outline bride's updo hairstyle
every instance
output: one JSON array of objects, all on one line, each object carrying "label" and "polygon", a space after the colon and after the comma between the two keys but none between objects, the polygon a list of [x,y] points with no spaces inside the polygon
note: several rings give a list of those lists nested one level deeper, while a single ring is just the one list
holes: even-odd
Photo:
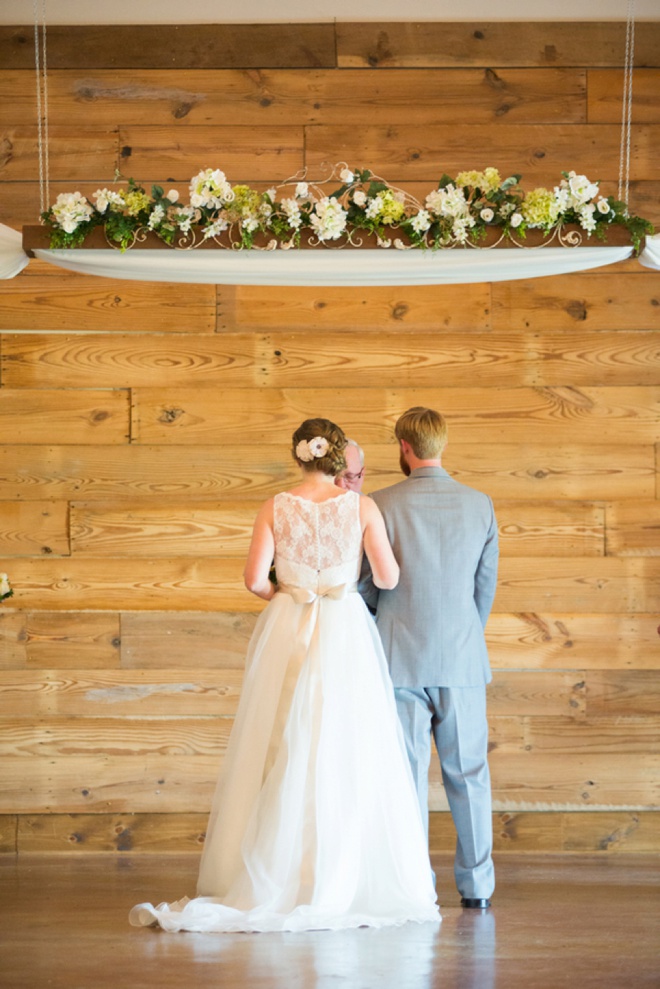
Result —
[{"label": "bride's updo hairstyle", "polygon": [[322,418],[312,418],[304,421],[292,435],[292,455],[297,464],[306,471],[319,471],[331,476],[337,476],[347,469],[344,451],[347,445],[347,439],[341,428],[329,420]]}]

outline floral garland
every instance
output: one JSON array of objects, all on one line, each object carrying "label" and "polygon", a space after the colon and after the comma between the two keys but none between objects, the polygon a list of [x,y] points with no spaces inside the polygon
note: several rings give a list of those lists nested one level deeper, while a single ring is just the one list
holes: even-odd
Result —
[{"label": "floral garland", "polygon": [[[131,178],[123,190],[98,189],[91,202],[78,192],[61,194],[41,218],[50,231],[50,248],[80,247],[94,228],[103,227],[109,245],[124,250],[145,239],[150,231],[171,247],[188,250],[209,241],[235,249],[288,249],[300,246],[304,230],[311,247],[343,241],[341,245],[361,246],[361,233],[374,234],[379,247],[435,249],[478,245],[494,230],[499,242],[506,239],[520,246],[528,230],[540,229],[546,237],[559,235],[559,243],[579,243],[582,238],[565,241],[560,231],[568,225],[576,225],[588,235],[605,241],[608,228],[617,225],[626,229],[637,253],[644,235],[655,232],[649,221],[629,214],[625,203],[600,195],[599,184],[569,170],[552,190],[541,187],[524,194],[517,174],[503,180],[496,168],[460,172],[454,179],[445,174],[423,204],[403,190],[390,185],[368,169],[352,169],[340,162],[323,182],[309,182],[304,171],[263,193],[243,184],[231,185],[221,170],[207,168],[191,178],[188,205],[181,204],[178,191],[153,186],[151,196]],[[323,186],[339,181],[339,187],[328,193]]]}]

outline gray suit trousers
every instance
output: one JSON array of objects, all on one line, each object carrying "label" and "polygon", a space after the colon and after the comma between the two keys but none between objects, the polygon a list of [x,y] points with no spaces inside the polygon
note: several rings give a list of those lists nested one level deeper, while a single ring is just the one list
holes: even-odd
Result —
[{"label": "gray suit trousers", "polygon": [[492,807],[489,770],[487,761],[488,731],[486,716],[486,685],[462,687],[395,688],[397,707],[404,734],[423,819],[428,833],[428,775],[431,753],[431,738],[433,734],[439,756],[444,786],[457,834],[454,870],[457,887],[461,896],[468,898],[490,898],[494,888],[494,868],[492,858]]}]

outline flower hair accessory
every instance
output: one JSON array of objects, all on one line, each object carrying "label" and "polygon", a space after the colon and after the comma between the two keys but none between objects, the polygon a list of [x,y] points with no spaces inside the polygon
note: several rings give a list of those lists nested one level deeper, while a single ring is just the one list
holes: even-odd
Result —
[{"label": "flower hair accessory", "polygon": [[326,438],[320,436],[316,436],[310,440],[302,440],[297,444],[295,452],[298,459],[303,462],[307,462],[324,457],[328,450],[329,444]]}]

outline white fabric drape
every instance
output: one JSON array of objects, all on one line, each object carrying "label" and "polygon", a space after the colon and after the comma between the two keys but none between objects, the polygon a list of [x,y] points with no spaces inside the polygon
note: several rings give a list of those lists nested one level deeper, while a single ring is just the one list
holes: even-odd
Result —
[{"label": "white fabric drape", "polygon": [[29,258],[22,247],[22,237],[21,233],[6,225],[0,223],[0,280],[14,278],[28,264]]},{"label": "white fabric drape", "polygon": [[460,249],[437,251],[381,249],[365,250],[338,249],[251,251],[206,250],[198,251],[135,250],[123,253],[111,250],[36,250],[36,257],[67,269],[105,277],[151,281],[251,285],[305,285],[328,286],[408,285],[502,281],[568,273],[615,263],[628,258],[632,252],[631,246],[603,247],[474,250]]},{"label": "white fabric drape", "polygon": [[647,237],[644,250],[640,254],[639,259],[640,263],[646,267],[651,269],[660,270],[660,234],[656,234],[652,237]]},{"label": "white fabric drape", "polygon": [[[381,249],[367,250],[337,249],[254,251],[205,250],[201,251],[134,250],[123,253],[111,249],[35,250],[35,257],[71,271],[118,279],[216,284],[344,286],[442,284],[516,280],[571,273],[617,263],[631,256],[633,247],[586,246],[577,248],[550,247],[477,250],[468,248],[439,251]],[[14,278],[28,263],[29,259],[22,247],[20,232],[0,223],[0,279]],[[660,271],[660,234],[648,238],[638,261],[646,267]]]}]

